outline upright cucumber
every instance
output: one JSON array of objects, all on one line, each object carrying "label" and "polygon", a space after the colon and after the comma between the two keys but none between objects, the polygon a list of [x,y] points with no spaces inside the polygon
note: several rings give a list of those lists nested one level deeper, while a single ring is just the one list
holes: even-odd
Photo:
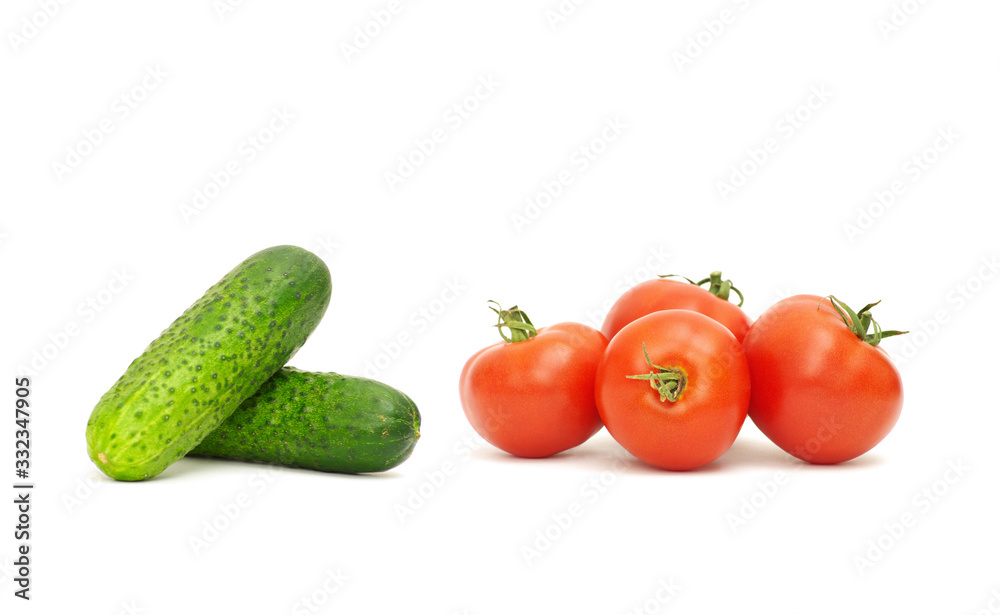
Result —
[{"label": "upright cucumber", "polygon": [[331,472],[354,473],[385,471],[400,464],[409,457],[419,436],[420,416],[415,403],[402,392],[374,380],[331,373],[304,372],[287,366],[279,371],[214,431],[204,438],[190,454],[271,463]]},{"label": "upright cucumber", "polygon": [[323,261],[308,251],[294,246],[279,246],[257,252],[235,267],[169,326],[132,364],[95,406],[87,426],[88,453],[96,465],[109,476],[121,480],[139,480],[155,476],[190,451],[291,358],[310,335],[327,309],[331,291],[330,273]]}]

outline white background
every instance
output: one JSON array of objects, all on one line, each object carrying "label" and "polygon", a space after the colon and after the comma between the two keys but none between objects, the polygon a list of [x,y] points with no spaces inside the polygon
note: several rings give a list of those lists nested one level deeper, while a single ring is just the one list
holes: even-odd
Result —
[{"label": "white background", "polygon": [[[655,613],[973,613],[999,610],[996,372],[997,153],[1000,61],[996,2],[839,1],[585,2],[556,24],[557,2],[401,2],[385,26],[388,3],[246,2],[222,13],[212,0],[165,3],[5,1],[0,56],[0,256],[6,400],[13,400],[13,375],[34,359],[32,602],[13,599],[13,411],[3,413],[0,584],[4,612],[290,613]],[[782,453],[748,423],[731,451],[701,471],[658,472],[631,459],[604,431],[574,451],[541,461],[516,460],[476,441],[458,403],[457,380],[466,357],[495,339],[487,299],[523,306],[539,326],[572,319],[599,326],[603,310],[623,289],[658,272],[700,277],[719,268],[744,291],[752,318],[788,293],[835,294],[854,306],[882,298],[876,319],[914,333],[884,342],[904,375],[906,404],[896,430],[869,455],[837,467],[810,467]],[[260,248],[289,242],[321,254],[333,271],[333,299],[325,320],[291,364],[306,369],[375,375],[412,396],[423,414],[422,437],[411,459],[385,475],[354,477],[207,460],[182,460],[153,481],[127,485],[106,480],[87,458],[83,431],[92,406],[146,344],[231,267]],[[419,164],[400,184],[386,179],[410,155]],[[733,191],[721,187],[741,164],[750,177]],[[415,144],[436,134],[440,142],[424,157]],[[894,537],[889,531],[908,513],[916,522]],[[900,192],[886,208],[874,196],[893,187]],[[249,157],[248,138],[267,141]],[[213,538],[196,553],[191,538]],[[409,343],[389,355],[401,333]],[[583,514],[564,522],[575,503]]]}]

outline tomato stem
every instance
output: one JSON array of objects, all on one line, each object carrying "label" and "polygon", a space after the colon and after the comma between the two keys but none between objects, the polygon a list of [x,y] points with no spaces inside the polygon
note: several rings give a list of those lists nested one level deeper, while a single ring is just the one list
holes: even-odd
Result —
[{"label": "tomato stem", "polygon": [[661,402],[669,401],[674,403],[683,392],[687,383],[687,376],[683,369],[676,367],[663,367],[652,363],[644,343],[642,343],[642,350],[647,365],[660,371],[658,372],[652,371],[647,374],[629,375],[625,378],[648,380],[651,387],[659,392]]},{"label": "tomato stem", "polygon": [[714,271],[706,278],[700,281],[696,282],[686,277],[675,274],[659,275],[660,278],[679,277],[686,280],[693,285],[700,286],[709,283],[708,291],[717,297],[725,301],[729,301],[730,296],[730,292],[735,292],[739,298],[738,307],[743,307],[744,298],[740,290],[734,286],[731,280],[723,280],[721,271]]},{"label": "tomato stem", "polygon": [[[487,304],[494,304],[488,306],[498,315],[498,322],[494,327],[498,328],[501,336],[504,340],[510,343],[515,343],[527,340],[537,335],[537,330],[533,325],[525,312],[519,309],[516,305],[510,308],[505,310],[501,308],[498,302],[490,300]],[[504,333],[504,327],[509,331],[509,335]]]},{"label": "tomato stem", "polygon": [[[870,311],[874,307],[880,303],[880,301],[868,304],[856,312],[843,302],[832,295],[828,295],[822,299],[829,299],[834,308],[846,324],[857,337],[866,343],[876,347],[883,338],[909,333],[906,331],[891,330],[887,331],[882,329],[878,322],[874,320]],[[869,334],[868,330],[873,327],[873,332]]]}]

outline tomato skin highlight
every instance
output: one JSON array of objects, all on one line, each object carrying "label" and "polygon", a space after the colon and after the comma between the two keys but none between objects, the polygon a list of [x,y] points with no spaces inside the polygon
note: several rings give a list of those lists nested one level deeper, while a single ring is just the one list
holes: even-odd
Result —
[{"label": "tomato skin highlight", "polygon": [[687,282],[661,278],[656,278],[638,284],[621,295],[611,308],[602,325],[602,332],[609,341],[626,325],[644,316],[660,310],[673,309],[682,309],[691,310],[705,315],[721,323],[741,342],[749,328],[752,321],[740,307],[726,300],[721,299],[705,289]]},{"label": "tomato skin highlight", "polygon": [[593,396],[597,366],[608,342],[598,330],[579,323],[561,323],[538,329],[536,337],[514,343],[502,341],[478,351],[465,364],[460,379],[460,398],[466,416],[476,432],[493,445],[515,456],[533,458],[547,457],[580,445],[603,427]]},{"label": "tomato skin highlight", "polygon": [[789,454],[815,464],[833,464],[856,458],[876,446],[894,428],[902,409],[902,381],[898,371],[883,349],[864,342],[851,331],[828,299],[813,295],[797,295],[778,302],[762,314],[750,329],[743,343],[750,369],[752,388],[749,417],[765,435]]},{"label": "tomato skin highlight", "polygon": [[[646,315],[625,326],[610,342],[598,369],[595,396],[601,417],[612,436],[629,452],[650,465],[669,470],[691,470],[711,462],[726,452],[735,440],[746,417],[750,394],[750,375],[741,345],[726,327],[705,315],[688,310],[665,310]],[[665,367],[679,367],[688,380],[676,402],[661,401],[660,395],[647,380],[629,379],[629,375],[646,374],[656,370],[648,365],[642,351],[643,343],[653,364]]]}]

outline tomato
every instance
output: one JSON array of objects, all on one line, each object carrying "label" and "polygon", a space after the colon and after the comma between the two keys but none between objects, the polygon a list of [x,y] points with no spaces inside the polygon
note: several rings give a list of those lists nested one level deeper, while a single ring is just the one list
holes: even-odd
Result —
[{"label": "tomato", "polygon": [[[682,282],[661,277],[640,283],[624,293],[612,306],[602,325],[602,333],[610,340],[626,325],[641,317],[659,310],[674,309],[686,309],[701,313],[725,325],[738,340],[742,341],[752,322],[742,310],[742,294],[732,286],[731,281],[722,281],[720,272],[713,272],[710,277],[700,282]],[[730,290],[735,291],[740,297],[739,305],[730,303],[728,299]],[[709,290],[699,287],[705,283],[710,283]]]},{"label": "tomato", "polygon": [[743,343],[751,373],[752,389],[749,416],[761,431],[778,446],[795,457],[817,464],[832,464],[852,459],[870,450],[886,436],[896,423],[902,409],[902,384],[900,374],[878,342],[884,337],[900,333],[896,331],[881,331],[876,322],[874,334],[866,332],[871,323],[870,304],[857,314],[832,297],[821,298],[813,295],[799,295],[784,299],[765,311],[750,329]]},{"label": "tomato", "polygon": [[596,370],[608,341],[597,329],[576,323],[562,323],[535,329],[522,311],[515,307],[508,310],[496,310],[501,317],[497,327],[510,327],[511,336],[474,354],[465,364],[460,379],[460,398],[465,414],[476,432],[493,445],[513,455],[534,458],[550,456],[582,444],[603,427],[593,396]]},{"label": "tomato", "polygon": [[750,393],[750,378],[746,360],[739,342],[724,326],[705,315],[687,310],[668,310],[651,313],[627,325],[610,341],[598,369],[595,395],[600,416],[611,435],[628,451],[646,463],[669,470],[691,470],[715,460],[728,450],[736,438],[746,417]]}]

